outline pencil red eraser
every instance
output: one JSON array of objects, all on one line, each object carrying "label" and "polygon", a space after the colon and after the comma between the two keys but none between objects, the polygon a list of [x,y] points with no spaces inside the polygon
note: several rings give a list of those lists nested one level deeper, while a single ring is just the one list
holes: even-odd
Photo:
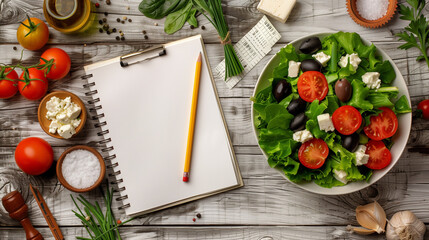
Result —
[{"label": "pencil red eraser", "polygon": [[189,172],[184,172],[183,175],[183,182],[188,182],[189,178]]},{"label": "pencil red eraser", "polygon": [[183,178],[183,182],[188,182],[189,178],[190,177],[185,176],[187,177],[184,176]]}]

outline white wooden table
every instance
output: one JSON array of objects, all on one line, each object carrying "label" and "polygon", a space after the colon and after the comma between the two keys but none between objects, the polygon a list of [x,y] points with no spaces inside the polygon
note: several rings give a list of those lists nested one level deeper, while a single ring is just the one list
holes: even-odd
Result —
[{"label": "white wooden table", "polygon": [[[395,35],[405,27],[406,23],[397,16],[386,26],[379,29],[367,29],[355,24],[347,14],[344,0],[299,0],[286,24],[271,20],[282,36],[271,52],[233,89],[229,90],[222,81],[216,83],[245,184],[242,188],[151,214],[135,220],[120,230],[125,239],[329,239],[385,239],[377,235],[365,237],[348,233],[345,229],[348,224],[356,225],[354,207],[376,200],[383,206],[389,218],[396,212],[402,210],[412,210],[424,223],[429,224],[429,209],[427,204],[429,193],[429,160],[427,155],[405,151],[396,166],[383,178],[371,187],[355,193],[339,196],[323,196],[310,193],[297,188],[268,166],[265,158],[262,154],[253,135],[250,117],[250,98],[261,70],[274,53],[287,43],[295,39],[315,32],[338,31],[354,31],[384,50],[391,56],[407,82],[414,108],[419,101],[428,97],[429,85],[429,70],[426,65],[415,61],[419,53],[413,49],[406,51],[397,49],[400,43]],[[61,186],[53,174],[36,177],[29,177],[18,170],[14,160],[14,151],[17,144],[23,139],[31,136],[40,137],[48,141],[54,148],[54,157],[58,158],[66,148],[79,144],[101,148],[94,142],[100,140],[91,120],[86,124],[84,132],[71,140],[58,140],[44,133],[37,120],[38,101],[28,101],[19,95],[9,100],[0,100],[0,196],[12,185],[21,189],[29,207],[30,219],[46,239],[54,239],[36,203],[28,190],[28,182],[34,184],[43,194],[66,239],[72,239],[76,236],[86,236],[86,231],[71,211],[74,207],[70,197],[71,192]],[[188,24],[174,35],[166,35],[163,31],[163,20],[155,21],[144,17],[138,10],[139,0],[113,0],[110,6],[102,2],[96,14],[99,19],[104,17],[103,13],[108,12],[108,21],[111,27],[122,29],[126,36],[126,41],[115,41],[114,35],[100,34],[94,26],[93,31],[83,35],[64,35],[50,28],[50,39],[47,47],[59,47],[68,52],[72,60],[71,74],[62,80],[50,83],[49,90],[66,90],[74,93],[84,100],[89,100],[81,86],[85,83],[81,78],[84,65],[135,51],[153,45],[201,33],[206,43],[210,63],[214,68],[223,58],[223,52],[216,32],[203,16],[198,17],[199,23],[207,28],[191,30]],[[0,15],[0,62],[11,63],[19,59],[22,48],[16,41],[16,30],[26,14],[44,19],[41,0],[3,0]],[[232,39],[235,43],[254,26],[262,16],[256,9],[258,1],[246,0],[223,1],[224,11],[232,33]],[[0,239],[24,239],[25,235],[19,224],[8,217],[4,210],[0,207]],[[429,121],[414,120],[408,147],[429,144]],[[24,51],[24,63],[35,63],[41,54],[42,50],[34,52]],[[83,195],[91,201],[102,201],[100,189]],[[115,20],[124,16],[132,19],[132,23],[119,24]],[[124,218],[124,212],[115,210],[116,218]],[[196,213],[200,213],[203,218],[192,221]],[[145,40],[141,30],[146,30],[149,39]],[[120,204],[114,203],[114,209]]]}]

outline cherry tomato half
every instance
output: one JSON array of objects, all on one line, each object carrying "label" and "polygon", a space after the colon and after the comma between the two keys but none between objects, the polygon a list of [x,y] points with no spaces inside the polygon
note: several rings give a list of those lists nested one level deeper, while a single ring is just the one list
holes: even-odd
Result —
[{"label": "cherry tomato half", "polygon": [[391,137],[396,133],[398,126],[398,120],[394,112],[390,109],[386,107],[380,107],[379,109],[383,111],[379,115],[375,116],[371,116],[370,120],[370,124],[363,129],[365,133],[370,139],[375,140],[380,140]]},{"label": "cherry tomato half", "polygon": [[52,66],[48,74],[47,73],[47,78],[54,80],[58,80],[63,78],[69,73],[71,66],[71,61],[69,56],[64,50],[57,48],[51,48],[47,50],[41,55],[41,58],[40,63],[43,64],[46,62],[42,59],[44,59],[48,61],[52,59],[54,59],[53,65]]},{"label": "cherry tomato half", "polygon": [[35,68],[31,68],[29,69],[28,70],[28,75],[30,79],[27,86],[25,81],[29,81],[24,79],[24,72],[20,75],[20,80],[24,80],[23,81],[19,81],[18,85],[18,89],[23,96],[27,99],[32,100],[37,100],[43,97],[46,93],[48,89],[48,82],[44,75],[44,72]]},{"label": "cherry tomato half", "polygon": [[315,139],[315,138],[310,140],[303,143],[300,148],[298,152],[298,157],[300,162],[306,167],[312,169],[317,169],[321,167],[324,163],[329,153],[329,149],[326,143],[321,139]]},{"label": "cherry tomato half", "polygon": [[427,99],[422,101],[418,104],[417,108],[421,110],[422,112],[423,118],[425,119],[429,119],[429,99]]},{"label": "cherry tomato half", "polygon": [[307,71],[302,74],[299,78],[297,84],[299,96],[304,100],[308,102],[312,102],[318,98],[319,101],[324,99],[328,92],[328,84],[326,78],[323,73],[316,71]]},{"label": "cherry tomato half", "polygon": [[15,153],[15,159],[17,164],[21,170],[28,174],[33,175],[39,175],[47,171],[51,166],[53,162],[53,150],[49,143],[41,138],[34,137],[30,137],[21,141],[16,148]]},{"label": "cherry tomato half", "polygon": [[[11,68],[5,68],[3,74],[0,71],[0,99],[5,99],[13,97],[17,92],[18,90],[17,84],[18,75],[15,70],[9,69]],[[0,70],[4,70],[2,69],[0,68]],[[9,79],[11,80],[6,80]]]},{"label": "cherry tomato half", "polygon": [[356,130],[358,130],[361,125],[362,121],[362,117],[359,111],[355,108],[351,106],[347,105],[345,105],[335,110],[335,111],[332,116],[333,125],[338,132],[344,135],[349,135],[353,134]]},{"label": "cherry tomato half", "polygon": [[368,163],[364,165],[371,169],[377,170],[382,169],[389,165],[392,157],[390,151],[386,148],[385,144],[381,141],[370,140],[366,145],[367,149],[366,148],[366,153],[367,155],[368,153],[369,157]]}]

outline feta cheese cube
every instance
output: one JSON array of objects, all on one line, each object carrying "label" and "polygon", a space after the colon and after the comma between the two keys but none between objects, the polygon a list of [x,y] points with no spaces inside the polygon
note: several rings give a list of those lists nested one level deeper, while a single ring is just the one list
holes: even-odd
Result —
[{"label": "feta cheese cube", "polygon": [[342,56],[339,62],[339,64],[342,68],[347,67],[349,60],[350,62],[350,63],[353,67],[355,71],[357,69],[359,64],[360,64],[361,60],[358,55],[359,54],[354,53],[350,55],[348,54],[347,54],[344,56]]},{"label": "feta cheese cube", "polygon": [[369,159],[369,155],[364,153],[366,152],[366,146],[364,145],[359,145],[356,151],[355,150],[356,162],[356,166],[358,166],[362,165],[367,164]]},{"label": "feta cheese cube", "polygon": [[76,128],[80,125],[81,121],[81,119],[75,119],[71,120],[71,125],[75,128]]},{"label": "feta cheese cube", "polygon": [[285,23],[291,12],[296,2],[296,0],[261,0],[257,7],[258,10],[263,13],[274,18],[275,19],[281,22]]},{"label": "feta cheese cube", "polygon": [[290,77],[298,77],[298,76],[300,69],[301,62],[296,62],[291,60],[290,62],[289,60],[288,75]]},{"label": "feta cheese cube", "polygon": [[62,126],[57,130],[59,135],[64,138],[67,139],[71,138],[74,133],[75,133],[75,129],[69,124],[67,124]]},{"label": "feta cheese cube", "polygon": [[380,73],[376,72],[366,72],[362,77],[362,81],[371,89],[379,89],[381,85],[381,80],[379,79],[380,75]]},{"label": "feta cheese cube", "polygon": [[320,130],[322,130],[326,132],[330,131],[334,131],[335,129],[333,124],[332,119],[329,114],[330,113],[326,113],[324,114],[318,115],[317,118]]},{"label": "feta cheese cube", "polygon": [[328,55],[323,52],[320,52],[311,56],[321,63],[323,67],[326,67],[328,61],[330,60],[331,56]]},{"label": "feta cheese cube", "polygon": [[343,170],[339,170],[335,169],[333,170],[334,174],[334,178],[341,182],[345,184],[347,184],[348,180],[347,179],[347,173]]},{"label": "feta cheese cube", "polygon": [[361,152],[355,152],[356,160],[356,166],[358,166],[362,165],[367,164],[369,159],[369,155]]},{"label": "feta cheese cube", "polygon": [[81,108],[76,104],[75,103],[71,103],[68,107],[68,108],[64,109],[66,110],[67,117],[70,119],[75,119],[79,116],[81,112]]},{"label": "feta cheese cube", "polygon": [[293,140],[299,142],[303,143],[307,141],[312,139],[313,137],[313,136],[309,130],[305,129],[304,130],[295,132],[293,135]]},{"label": "feta cheese cube", "polygon": [[55,120],[52,120],[49,127],[49,132],[53,134],[55,134],[58,128],[59,128],[63,125],[57,122],[59,121]]}]

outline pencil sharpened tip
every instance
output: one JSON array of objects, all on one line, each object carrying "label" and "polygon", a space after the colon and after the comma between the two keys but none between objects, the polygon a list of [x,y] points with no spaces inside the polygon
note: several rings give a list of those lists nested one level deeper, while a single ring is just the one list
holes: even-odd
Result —
[{"label": "pencil sharpened tip", "polygon": [[197,61],[197,62],[201,62],[202,60],[202,55],[200,51]]}]

